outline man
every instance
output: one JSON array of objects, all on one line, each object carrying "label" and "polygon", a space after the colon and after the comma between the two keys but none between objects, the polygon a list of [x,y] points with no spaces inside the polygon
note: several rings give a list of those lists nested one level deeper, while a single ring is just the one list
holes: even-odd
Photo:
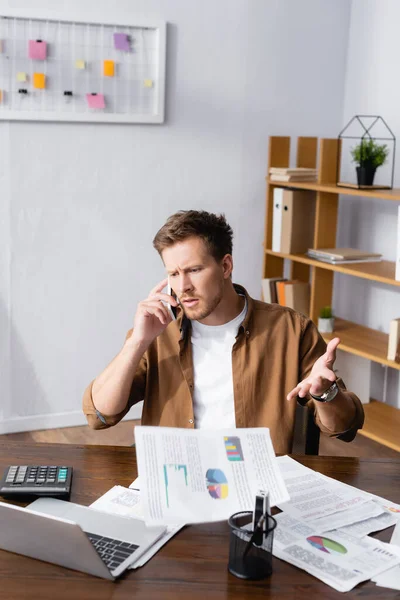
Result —
[{"label": "man", "polygon": [[[180,211],[170,217],[154,238],[153,243],[164,263],[169,278],[160,282],[138,306],[132,327],[120,352],[103,372],[89,386],[84,394],[83,409],[91,427],[100,428],[111,426],[120,421],[134,403],[144,400],[142,424],[195,428],[200,427],[215,428],[268,426],[276,453],[291,452],[297,398],[312,407],[318,427],[328,435],[351,441],[363,423],[363,408],[358,398],[346,389],[342,381],[337,379],[333,369],[339,339],[335,338],[326,345],[311,320],[292,310],[276,304],[268,304],[252,299],[243,287],[232,283],[232,230],[223,217],[202,211]],[[178,299],[163,292],[168,280]],[[167,304],[178,309],[178,318],[174,322]]]}]

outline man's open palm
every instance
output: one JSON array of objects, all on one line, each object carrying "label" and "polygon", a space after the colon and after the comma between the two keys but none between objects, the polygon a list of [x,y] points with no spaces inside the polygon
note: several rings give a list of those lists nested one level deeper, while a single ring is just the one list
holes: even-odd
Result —
[{"label": "man's open palm", "polygon": [[291,400],[298,396],[301,398],[305,397],[309,393],[316,396],[321,396],[332,384],[337,378],[333,370],[334,363],[336,359],[336,350],[340,342],[340,339],[336,337],[328,343],[326,351],[314,364],[309,376],[298,384],[287,396],[287,400]]}]

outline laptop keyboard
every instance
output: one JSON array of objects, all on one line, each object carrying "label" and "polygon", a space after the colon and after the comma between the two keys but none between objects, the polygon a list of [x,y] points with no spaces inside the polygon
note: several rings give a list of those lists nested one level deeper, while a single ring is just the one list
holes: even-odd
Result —
[{"label": "laptop keyboard", "polygon": [[138,547],[137,545],[106,537],[91,533],[85,532],[103,561],[110,570],[114,570],[116,568],[130,556]]}]

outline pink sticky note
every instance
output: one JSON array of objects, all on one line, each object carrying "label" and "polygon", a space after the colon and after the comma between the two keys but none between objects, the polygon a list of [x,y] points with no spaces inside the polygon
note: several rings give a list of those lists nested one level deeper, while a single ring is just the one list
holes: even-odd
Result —
[{"label": "pink sticky note", "polygon": [[37,60],[45,60],[47,55],[47,43],[41,40],[29,40],[29,58]]},{"label": "pink sticky note", "polygon": [[86,97],[89,108],[100,109],[104,109],[105,107],[105,102],[104,95],[102,94],[86,94]]}]

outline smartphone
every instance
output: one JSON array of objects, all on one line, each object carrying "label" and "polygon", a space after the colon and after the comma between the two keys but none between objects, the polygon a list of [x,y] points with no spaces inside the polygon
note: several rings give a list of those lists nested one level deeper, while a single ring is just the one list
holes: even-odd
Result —
[{"label": "smartphone", "polygon": [[[177,307],[173,306],[169,303],[167,304],[168,310],[173,320],[176,320],[177,316]],[[167,293],[177,300],[177,297],[174,291],[172,290],[169,279],[168,280]]]}]

